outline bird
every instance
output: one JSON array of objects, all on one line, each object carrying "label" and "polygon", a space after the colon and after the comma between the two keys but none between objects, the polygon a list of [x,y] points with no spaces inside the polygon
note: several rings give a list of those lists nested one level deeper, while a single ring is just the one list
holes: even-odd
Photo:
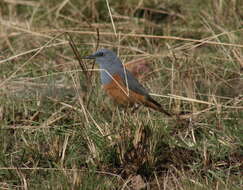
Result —
[{"label": "bird", "polygon": [[95,59],[95,61],[99,66],[101,83],[104,90],[109,96],[113,98],[114,101],[120,105],[127,107],[131,107],[135,105],[143,105],[165,114],[166,115],[171,117],[174,115],[167,111],[157,102],[151,97],[148,90],[144,87],[139,82],[133,75],[133,74],[126,69],[119,58],[116,53],[111,50],[105,48],[101,48],[94,53],[88,56],[82,57],[85,59]]}]

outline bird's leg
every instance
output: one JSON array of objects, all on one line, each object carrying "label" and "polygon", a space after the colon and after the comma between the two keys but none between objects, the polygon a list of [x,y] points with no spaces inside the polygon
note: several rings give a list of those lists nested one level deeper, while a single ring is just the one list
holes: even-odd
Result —
[{"label": "bird's leg", "polygon": [[135,104],[131,111],[132,114],[136,112],[140,107],[140,105],[139,104]]}]

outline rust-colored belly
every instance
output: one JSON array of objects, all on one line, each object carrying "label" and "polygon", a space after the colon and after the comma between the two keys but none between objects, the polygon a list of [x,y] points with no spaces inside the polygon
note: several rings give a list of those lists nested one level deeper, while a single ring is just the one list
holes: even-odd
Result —
[{"label": "rust-colored belly", "polygon": [[103,88],[107,94],[113,98],[117,103],[122,105],[125,106],[131,106],[135,104],[136,103],[140,103],[140,104],[145,102],[145,97],[131,90],[127,89],[127,88],[124,84],[121,77],[118,75],[113,75],[113,79],[109,84],[103,85]]}]

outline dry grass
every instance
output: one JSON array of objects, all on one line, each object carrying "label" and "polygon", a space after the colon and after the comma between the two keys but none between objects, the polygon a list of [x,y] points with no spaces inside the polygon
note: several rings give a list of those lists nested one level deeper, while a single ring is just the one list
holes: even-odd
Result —
[{"label": "dry grass", "polygon": [[[243,90],[242,69],[243,28],[242,30],[243,2],[234,0],[218,1],[195,1],[189,4],[186,0],[160,3],[156,1],[119,1],[80,1],[76,0],[50,1],[45,0],[33,1],[4,0],[0,2],[0,40],[1,44],[0,55],[0,150],[0,188],[5,189],[44,189],[127,189],[242,189],[243,181],[242,177],[243,161],[243,111],[242,94]],[[135,113],[117,108],[104,94],[100,86],[97,67],[89,62],[78,61],[77,57],[89,54],[101,46],[116,50],[120,57],[155,97],[167,109],[177,113],[184,112],[192,112],[193,116],[184,122],[169,118],[145,108],[141,108]],[[75,46],[69,46],[72,38]]]}]

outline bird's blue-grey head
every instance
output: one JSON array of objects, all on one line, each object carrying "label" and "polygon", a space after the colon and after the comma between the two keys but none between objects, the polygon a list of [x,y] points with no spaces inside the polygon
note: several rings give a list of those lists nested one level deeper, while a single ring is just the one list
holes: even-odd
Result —
[{"label": "bird's blue-grey head", "polygon": [[[98,63],[100,67],[101,71],[101,80],[102,84],[106,84],[111,81],[111,77],[109,75],[112,75],[116,73],[121,72],[122,69],[123,71],[123,66],[120,60],[117,56],[116,53],[108,49],[103,48],[101,49],[100,49],[93,54],[83,58],[90,59],[95,59],[96,63]],[[110,74],[107,74],[107,73],[108,72]]]}]

